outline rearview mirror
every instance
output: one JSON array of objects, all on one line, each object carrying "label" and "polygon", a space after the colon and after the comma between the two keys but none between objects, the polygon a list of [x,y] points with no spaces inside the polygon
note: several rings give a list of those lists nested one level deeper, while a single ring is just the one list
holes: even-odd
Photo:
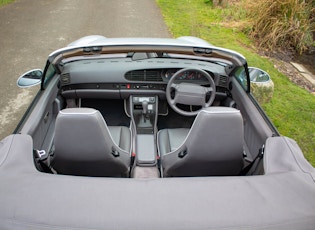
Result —
[{"label": "rearview mirror", "polygon": [[274,90],[274,84],[269,74],[266,72],[258,68],[253,67],[249,67],[250,82],[251,88],[251,92],[257,101],[261,104],[269,102],[272,98]]},{"label": "rearview mirror", "polygon": [[29,71],[20,76],[17,81],[17,85],[21,88],[25,88],[37,85],[41,83],[41,78],[43,73],[42,70],[38,69],[34,69],[34,70]]}]

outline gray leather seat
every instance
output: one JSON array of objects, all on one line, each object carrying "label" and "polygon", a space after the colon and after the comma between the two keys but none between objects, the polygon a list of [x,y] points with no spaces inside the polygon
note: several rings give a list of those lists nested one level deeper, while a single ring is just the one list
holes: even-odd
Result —
[{"label": "gray leather seat", "polygon": [[92,176],[109,176],[113,177],[128,176],[130,163],[131,143],[131,131],[126,127],[118,126],[108,127],[99,111],[89,108],[69,108],[59,112],[56,122],[54,143],[55,145],[55,153],[52,165],[58,174]]},{"label": "gray leather seat", "polygon": [[166,129],[158,131],[158,149],[161,159],[162,170],[165,177],[176,176],[204,176],[227,175],[238,175],[243,167],[243,120],[240,111],[233,108],[225,107],[209,107],[199,112],[191,128],[192,129]]}]

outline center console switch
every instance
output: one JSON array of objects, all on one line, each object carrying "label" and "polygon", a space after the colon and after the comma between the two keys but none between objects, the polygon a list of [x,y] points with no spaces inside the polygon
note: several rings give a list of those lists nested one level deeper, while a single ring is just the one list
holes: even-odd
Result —
[{"label": "center console switch", "polygon": [[[143,111],[146,110],[145,114],[146,113],[153,113],[154,111],[154,107],[156,100],[156,98],[154,97],[142,97],[134,96],[132,100],[133,100],[134,109],[138,109],[142,107]],[[146,108],[143,108],[143,105],[146,104]]]}]

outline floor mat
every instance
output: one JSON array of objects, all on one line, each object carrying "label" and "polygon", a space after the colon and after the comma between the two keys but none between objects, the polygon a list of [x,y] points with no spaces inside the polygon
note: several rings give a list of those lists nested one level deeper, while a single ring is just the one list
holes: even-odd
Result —
[{"label": "floor mat", "polygon": [[124,101],[122,100],[114,100],[94,99],[82,99],[81,102],[81,107],[85,107],[92,108],[99,110],[104,118],[108,126],[124,126],[129,127],[130,123],[130,118],[125,114],[124,105]]},{"label": "floor mat", "polygon": [[159,116],[158,119],[158,128],[159,130],[169,128],[190,128],[195,118],[195,116],[192,117],[188,116],[184,116],[180,115],[171,108],[169,106],[168,111],[168,115],[166,116]]}]

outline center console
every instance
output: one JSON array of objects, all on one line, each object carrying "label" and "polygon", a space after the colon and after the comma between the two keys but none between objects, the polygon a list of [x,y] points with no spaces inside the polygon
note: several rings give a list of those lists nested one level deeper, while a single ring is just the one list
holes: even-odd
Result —
[{"label": "center console", "polygon": [[158,109],[158,96],[140,96],[130,96],[129,100],[130,106],[130,113],[136,134],[135,141],[136,163],[137,166],[156,166],[156,158],[157,154],[156,145],[156,140]]},{"label": "center console", "polygon": [[154,134],[154,130],[156,126],[157,119],[158,101],[158,97],[156,96],[131,96],[131,113],[133,117],[135,124],[137,132],[137,134]]}]

